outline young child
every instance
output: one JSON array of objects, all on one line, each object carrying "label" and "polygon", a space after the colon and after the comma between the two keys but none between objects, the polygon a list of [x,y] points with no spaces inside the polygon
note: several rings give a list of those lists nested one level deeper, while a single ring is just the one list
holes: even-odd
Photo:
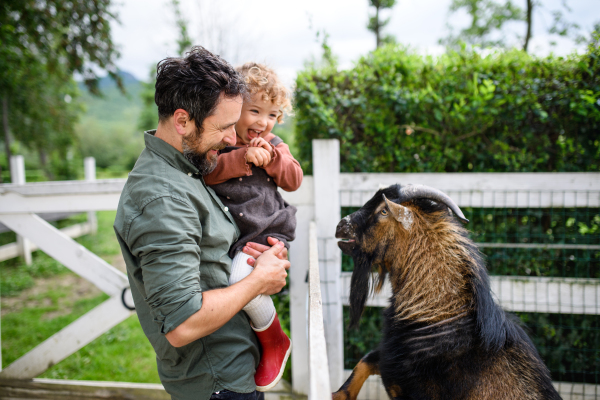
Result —
[{"label": "young child", "polygon": [[[283,123],[283,113],[292,111],[289,91],[283,86],[274,71],[264,65],[250,62],[236,69],[245,77],[252,99],[244,102],[240,118],[235,127],[237,144],[221,150],[216,170],[204,177],[206,184],[210,185],[230,211],[242,234],[230,250],[230,255],[233,259],[229,283],[234,284],[249,275],[253,268],[247,264],[249,256],[240,251],[250,241],[268,245],[267,238],[272,237],[282,241],[289,250],[289,242],[295,238],[296,208],[286,203],[277,190],[278,186],[287,191],[297,191],[302,181],[303,175],[300,165],[292,156],[287,145],[271,131],[276,122]],[[291,341],[283,331],[279,322],[272,299],[265,295],[259,295],[244,307],[251,321],[262,348],[261,360],[255,375],[257,391],[265,391],[275,386],[281,377],[291,350]]]}]

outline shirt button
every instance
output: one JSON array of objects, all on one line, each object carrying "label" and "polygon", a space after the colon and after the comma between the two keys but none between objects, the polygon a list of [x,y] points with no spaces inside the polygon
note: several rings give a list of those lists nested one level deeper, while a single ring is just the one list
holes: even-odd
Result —
[{"label": "shirt button", "polygon": [[239,181],[242,181],[242,178],[240,176]]},{"label": "shirt button", "polygon": [[190,176],[192,176],[192,172],[188,172],[188,176],[192,177]]},{"label": "shirt button", "polygon": [[227,195],[227,199],[230,199],[229,195],[228,197]]},{"label": "shirt button", "polygon": [[228,207],[224,207],[224,209],[222,209],[226,212],[229,211]]},{"label": "shirt button", "polygon": [[243,215],[243,213],[239,213],[239,216],[242,217]]},{"label": "shirt button", "polygon": [[267,181],[270,181],[270,178],[267,178]]}]

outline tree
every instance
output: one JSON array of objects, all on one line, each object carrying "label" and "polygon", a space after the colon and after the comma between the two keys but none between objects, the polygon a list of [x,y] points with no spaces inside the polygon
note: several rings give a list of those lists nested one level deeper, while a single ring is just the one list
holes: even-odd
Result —
[{"label": "tree", "polygon": [[[143,89],[140,95],[143,103],[143,107],[138,122],[138,128],[142,130],[147,130],[155,128],[158,121],[158,116],[157,107],[155,103],[155,97],[156,67],[153,65],[150,69],[148,82],[142,82]],[[192,41],[189,35],[188,28],[188,21],[183,17],[179,0],[171,0],[171,4],[173,8],[176,20],[175,21],[179,31],[179,35],[176,41],[178,48],[178,55],[183,56],[188,49],[192,46]]]},{"label": "tree", "polygon": [[471,18],[471,22],[470,26],[462,30],[455,36],[451,34],[440,42],[451,46],[455,46],[462,42],[483,47],[492,46],[505,46],[505,40],[503,36],[498,35],[494,36],[503,26],[508,21],[523,21],[523,10],[514,4],[509,0],[499,3],[495,0],[453,0],[450,6],[450,13],[454,13],[461,9],[465,10]]},{"label": "tree", "polygon": [[192,42],[187,29],[188,22],[183,16],[181,12],[180,4],[179,0],[172,0],[172,6],[173,4],[176,20],[176,24],[179,29],[179,38],[177,39],[178,51],[178,55],[183,55],[192,46]]},{"label": "tree", "polygon": [[375,7],[375,14],[370,16],[367,28],[375,34],[376,38],[376,47],[379,48],[383,43],[390,42],[394,42],[394,37],[390,35],[384,35],[382,31],[385,26],[389,23],[390,19],[389,16],[386,20],[381,19],[380,12],[385,9],[390,9],[396,4],[396,0],[369,0],[370,6]]},{"label": "tree", "polygon": [[[461,30],[456,36],[450,33],[448,37],[440,40],[440,44],[445,44],[451,47],[459,47],[461,43],[485,47],[491,46],[496,47],[508,47],[516,44],[506,41],[511,37],[502,31],[509,22],[519,22],[525,24],[525,33],[524,38],[517,34],[517,39],[522,41],[520,47],[527,52],[532,35],[533,19],[537,11],[544,11],[542,4],[539,0],[524,0],[524,9],[511,0],[453,0],[449,10],[451,14],[463,9],[471,18],[471,25]],[[548,33],[564,37],[570,37],[578,42],[583,40],[577,33],[579,26],[566,20],[564,12],[560,10],[552,10],[553,25],[548,29]],[[570,12],[567,2],[563,0],[562,5],[564,10]]]},{"label": "tree", "polygon": [[123,88],[114,63],[119,54],[110,36],[110,22],[117,17],[110,9],[111,0],[4,0],[0,6],[0,95],[2,102],[5,151],[10,156],[10,126],[17,126],[14,136],[21,143],[31,149],[38,151],[42,165],[51,178],[51,173],[47,167],[48,153],[58,149],[64,154],[74,139],[73,125],[77,119],[78,109],[73,99],[77,96],[77,89],[73,79],[74,72],[81,75],[86,85],[93,94],[99,94],[98,83],[98,71],[106,71]]}]

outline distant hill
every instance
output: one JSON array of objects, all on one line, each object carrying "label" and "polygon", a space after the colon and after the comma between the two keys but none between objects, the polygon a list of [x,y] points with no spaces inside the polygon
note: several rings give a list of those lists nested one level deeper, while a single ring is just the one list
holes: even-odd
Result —
[{"label": "distant hill", "polygon": [[99,85],[101,92],[101,96],[92,96],[82,81],[79,85],[81,95],[80,99],[84,104],[86,108],[86,117],[94,117],[100,121],[113,122],[127,120],[131,121],[131,116],[137,116],[132,126],[137,126],[137,119],[142,107],[140,92],[142,88],[140,81],[136,79],[133,75],[125,71],[120,71],[119,74],[122,77],[125,90],[125,94],[121,93],[117,87],[115,82],[108,76],[101,78]]},{"label": "distant hill", "polygon": [[[130,73],[126,71],[119,71],[118,74],[122,79],[125,86],[138,83],[140,82],[135,76]],[[99,88],[102,90],[116,87],[116,84],[112,78],[108,75],[99,79]],[[83,91],[88,91],[83,82],[78,83],[79,88]]]},{"label": "distant hill", "polygon": [[133,75],[125,71],[120,71],[120,75],[123,79],[125,94],[121,93],[112,79],[108,77],[101,78],[99,85],[101,96],[92,96],[83,83],[79,83],[80,93],[78,101],[83,104],[85,111],[76,127],[79,138],[79,147],[83,157],[92,156],[96,158],[97,166],[101,168],[114,168],[126,170],[132,167],[143,146],[143,132],[138,129],[138,123],[142,109],[142,103],[140,95],[142,88],[142,82],[138,81]]}]

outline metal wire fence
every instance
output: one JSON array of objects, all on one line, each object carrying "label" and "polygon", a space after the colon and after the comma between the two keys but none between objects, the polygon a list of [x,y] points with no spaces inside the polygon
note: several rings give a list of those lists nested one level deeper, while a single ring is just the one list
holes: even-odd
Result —
[{"label": "metal wire fence", "polygon": [[[598,205],[600,190],[576,191],[510,191],[465,192],[446,191],[459,205],[470,222],[467,227],[471,232],[471,236],[485,256],[495,294],[503,307],[516,313],[524,324],[564,398],[600,399],[600,209]],[[352,369],[362,356],[378,345],[381,329],[381,308],[368,307],[363,315],[359,330],[344,331],[344,369]],[[374,191],[341,191],[342,216],[350,214],[371,197]],[[374,381],[360,393],[362,398],[387,398]],[[351,271],[353,267],[351,258],[342,256],[342,271]],[[344,321],[348,324],[348,309],[344,306]]]}]

